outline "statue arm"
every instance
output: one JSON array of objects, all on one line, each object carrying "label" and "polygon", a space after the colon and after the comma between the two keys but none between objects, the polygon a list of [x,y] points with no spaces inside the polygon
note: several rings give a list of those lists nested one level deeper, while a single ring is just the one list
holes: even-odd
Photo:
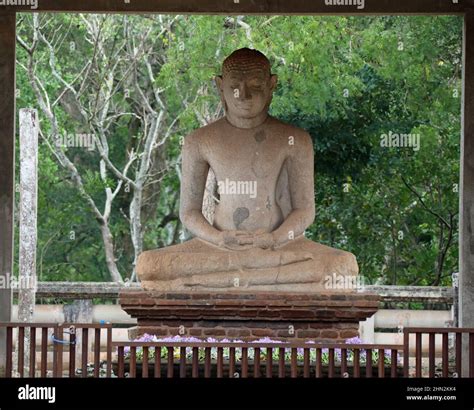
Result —
[{"label": "statue arm", "polygon": [[202,213],[202,206],[207,177],[209,170],[209,165],[206,159],[202,156],[198,139],[198,134],[194,133],[185,138],[182,154],[182,172],[180,196],[180,219],[183,224],[194,236],[219,246],[221,239],[221,232],[212,226],[205,218]]},{"label": "statue arm", "polygon": [[305,132],[295,137],[294,145],[289,146],[290,151],[287,160],[288,182],[291,199],[292,210],[283,223],[273,232],[274,246],[278,247],[303,234],[306,228],[313,223],[315,215],[314,184],[314,163],[313,144],[311,138],[308,133]]}]

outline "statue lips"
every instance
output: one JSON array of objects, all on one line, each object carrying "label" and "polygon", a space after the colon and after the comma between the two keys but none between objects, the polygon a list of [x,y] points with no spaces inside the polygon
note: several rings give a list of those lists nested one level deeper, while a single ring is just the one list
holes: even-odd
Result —
[{"label": "statue lips", "polygon": [[242,110],[249,111],[253,108],[253,104],[249,103],[246,103],[242,104],[237,104],[238,109]]},{"label": "statue lips", "polygon": [[247,109],[251,109],[254,105],[252,99],[238,99],[235,104],[238,108]]}]

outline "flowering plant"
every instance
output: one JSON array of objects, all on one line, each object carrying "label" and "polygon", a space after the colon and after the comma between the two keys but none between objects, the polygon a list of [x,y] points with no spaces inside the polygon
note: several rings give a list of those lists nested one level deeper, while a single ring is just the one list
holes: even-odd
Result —
[{"label": "flowering plant", "polygon": [[[137,342],[176,343],[189,343],[195,345],[200,343],[227,344],[231,343],[280,344],[290,343],[289,342],[273,339],[267,337],[247,342],[237,339],[217,339],[210,337],[206,339],[200,339],[195,337],[179,336],[165,337],[159,338],[155,335],[145,334],[140,337],[132,341]],[[363,341],[358,337],[354,337],[345,340],[345,344],[349,345],[347,349],[347,363],[353,363],[354,357],[354,349],[349,346],[354,345],[363,344]],[[310,355],[310,362],[316,363],[316,348],[318,344],[314,341],[310,340],[306,342]],[[321,351],[321,360],[323,365],[329,364],[329,349],[324,347]],[[341,363],[342,355],[341,349],[337,348],[334,351],[334,360],[336,364]],[[390,350],[384,350],[384,364],[391,364],[391,359]],[[297,349],[297,361],[304,361],[304,348],[302,347]],[[140,362],[143,358],[143,347],[136,347],[136,357]],[[365,363],[367,358],[367,353],[365,349],[360,349],[360,363]],[[175,359],[180,359],[181,352],[179,347],[173,347],[173,354]],[[199,361],[204,361],[205,355],[205,349],[198,346],[199,357]],[[253,360],[255,356],[255,348],[250,347],[247,352],[249,360]],[[217,346],[211,348],[211,360],[217,360]],[[230,347],[223,347],[223,355],[226,360],[230,357]],[[238,347],[235,350],[235,356],[236,360],[240,360],[242,356],[242,349]],[[372,362],[377,362],[379,354],[377,348],[372,351]],[[162,347],[160,356],[164,359],[168,359],[168,349]],[[193,347],[186,347],[186,358],[191,360]],[[148,354],[149,361],[155,358],[155,348],[150,348]],[[272,349],[272,358],[277,361],[279,357],[279,349]],[[291,349],[285,349],[285,361],[291,360]],[[260,350],[260,358],[265,360],[267,355],[267,349],[264,348]],[[124,350],[125,358],[130,358],[130,347],[126,346]]]}]

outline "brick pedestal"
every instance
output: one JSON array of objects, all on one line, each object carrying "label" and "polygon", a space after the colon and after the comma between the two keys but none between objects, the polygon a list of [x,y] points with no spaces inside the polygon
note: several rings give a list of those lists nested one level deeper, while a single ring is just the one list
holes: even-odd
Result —
[{"label": "brick pedestal", "polygon": [[120,295],[120,303],[125,311],[137,320],[137,327],[129,334],[133,338],[145,333],[154,334],[158,336],[172,336],[176,335],[202,337],[254,339],[266,336],[281,339],[310,339],[320,342],[341,342],[348,338],[358,336],[359,322],[373,315],[379,308],[379,295],[356,293],[338,293],[316,294],[259,292],[167,293],[152,292],[139,289],[122,291]]}]

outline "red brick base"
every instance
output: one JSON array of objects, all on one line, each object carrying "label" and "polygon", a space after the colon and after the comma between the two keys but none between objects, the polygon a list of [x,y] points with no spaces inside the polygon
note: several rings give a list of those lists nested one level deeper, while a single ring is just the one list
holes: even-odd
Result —
[{"label": "red brick base", "polygon": [[250,339],[269,337],[281,339],[310,339],[320,342],[340,342],[358,335],[359,322],[371,316],[377,311],[380,297],[376,295],[357,293],[338,293],[316,294],[263,292],[255,293],[246,292],[206,293],[157,293],[139,289],[122,291],[120,295],[120,302],[124,310],[137,320],[138,326],[129,334],[133,338],[145,333],[154,334],[158,336],[170,336],[179,335],[184,336]]}]

